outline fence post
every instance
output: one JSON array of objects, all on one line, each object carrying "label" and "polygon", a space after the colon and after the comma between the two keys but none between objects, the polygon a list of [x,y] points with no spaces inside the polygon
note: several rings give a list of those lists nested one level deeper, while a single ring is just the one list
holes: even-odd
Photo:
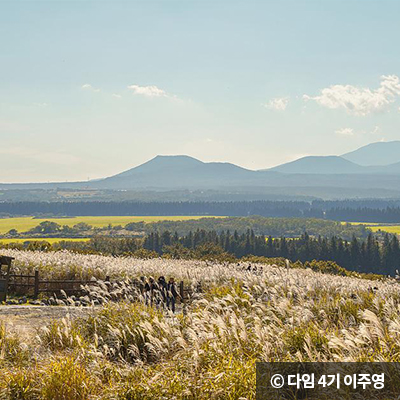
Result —
[{"label": "fence post", "polygon": [[10,275],[11,269],[11,260],[7,268],[7,275],[5,281],[5,289],[4,298],[4,302],[6,302],[7,298],[9,282]]},{"label": "fence post", "polygon": [[35,270],[34,293],[34,298],[37,299],[39,294],[39,271],[37,270]]}]

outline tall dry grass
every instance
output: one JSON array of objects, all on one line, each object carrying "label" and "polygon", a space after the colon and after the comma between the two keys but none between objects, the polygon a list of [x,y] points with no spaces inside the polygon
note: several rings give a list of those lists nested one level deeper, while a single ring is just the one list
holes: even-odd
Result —
[{"label": "tall dry grass", "polygon": [[[375,281],[316,273],[310,270],[281,268],[276,266],[259,266],[257,275],[243,270],[244,265],[216,264],[195,261],[147,260],[71,254],[67,252],[55,253],[34,253],[9,250],[7,255],[16,256],[16,266],[20,271],[37,267],[51,276],[73,273],[98,276],[131,277],[143,275],[165,275],[184,280],[195,288],[201,283],[203,293],[195,293],[185,313],[172,314],[137,303],[113,303],[94,310],[87,317],[76,320],[66,318],[41,329],[37,338],[31,338],[30,348],[35,350],[26,355],[31,362],[11,358],[1,359],[0,386],[3,398],[47,399],[56,392],[59,399],[255,399],[255,364],[257,360],[276,361],[400,361],[400,286],[393,280]],[[4,345],[16,348],[21,345],[4,330],[0,336],[0,352]]]}]

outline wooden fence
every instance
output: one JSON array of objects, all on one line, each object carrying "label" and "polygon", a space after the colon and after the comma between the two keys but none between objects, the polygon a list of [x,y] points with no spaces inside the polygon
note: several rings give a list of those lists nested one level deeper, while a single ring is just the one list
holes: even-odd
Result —
[{"label": "wooden fence", "polygon": [[58,293],[63,289],[68,295],[77,294],[81,289],[81,285],[85,285],[89,283],[89,281],[77,280],[40,280],[39,271],[35,271],[34,275],[18,274],[10,274],[8,281],[8,292],[13,292],[17,294],[29,294],[36,298],[38,297],[40,293],[46,293],[50,294],[54,293]]},{"label": "wooden fence", "polygon": [[[74,279],[70,280],[40,280],[39,272],[37,269],[33,275],[25,274],[19,274],[11,273],[11,265],[14,258],[5,256],[0,256],[0,302],[6,301],[8,292],[12,292],[16,294],[31,295],[36,299],[40,293],[57,294],[62,290],[68,295],[79,295],[82,291],[81,286],[97,284],[92,280],[87,281]],[[190,290],[184,287],[183,280],[179,284],[179,293],[183,304],[190,294]],[[7,267],[6,271],[3,272],[2,265]],[[106,281],[110,281],[108,277],[106,277]]]},{"label": "wooden fence", "polygon": [[[49,279],[40,280],[39,271],[36,270],[33,275],[21,274],[10,274],[8,277],[8,293],[12,292],[17,294],[32,295],[36,300],[40,293],[52,294],[56,293],[57,295],[62,290],[68,295],[79,295],[81,291],[81,286],[97,284],[95,281],[74,279],[68,280],[47,280]],[[184,282],[180,280],[178,288],[181,298],[184,299],[187,297],[188,291],[184,286]],[[106,277],[106,281],[110,281],[109,277]]]}]

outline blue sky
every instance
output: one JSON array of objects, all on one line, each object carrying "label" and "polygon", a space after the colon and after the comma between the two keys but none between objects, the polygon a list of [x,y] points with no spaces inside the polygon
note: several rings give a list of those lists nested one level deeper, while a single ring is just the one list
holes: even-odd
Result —
[{"label": "blue sky", "polygon": [[266,168],[306,155],[341,154],[376,140],[400,140],[400,55],[398,48],[400,33],[400,2],[380,0],[260,1],[113,1],[0,1],[0,182],[85,180],[111,175],[140,164],[159,154],[187,154],[205,161],[227,161],[252,169]]}]

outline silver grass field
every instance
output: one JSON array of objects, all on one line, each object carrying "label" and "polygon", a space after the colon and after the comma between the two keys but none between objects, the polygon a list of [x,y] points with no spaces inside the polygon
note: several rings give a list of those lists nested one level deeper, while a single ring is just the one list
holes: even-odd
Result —
[{"label": "silver grass field", "polygon": [[76,254],[68,252],[36,252],[5,250],[4,255],[15,257],[15,272],[30,272],[37,269],[49,279],[74,276],[119,279],[162,275],[184,281],[192,290],[192,295],[184,308],[180,307],[176,314],[138,302],[123,301],[90,308],[85,316],[77,319],[66,316],[42,327],[29,337],[20,337],[4,320],[0,328],[0,399],[255,399],[255,361],[400,361],[400,287],[394,279],[374,280],[321,274],[308,269],[284,268],[273,265],[257,265],[257,272],[246,272],[247,264],[219,264],[214,262],[161,259],[138,259]]}]

